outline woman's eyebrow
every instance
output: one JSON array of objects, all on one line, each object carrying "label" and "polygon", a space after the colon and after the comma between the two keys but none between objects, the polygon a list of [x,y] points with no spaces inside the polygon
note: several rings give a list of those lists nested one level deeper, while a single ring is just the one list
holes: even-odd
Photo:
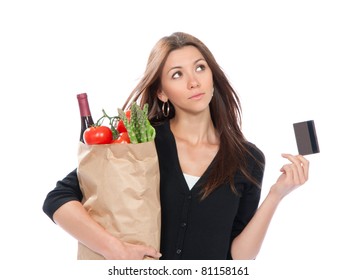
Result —
[{"label": "woman's eyebrow", "polygon": [[[177,69],[181,69],[184,67],[177,65],[179,66],[174,66],[170,68],[167,72],[168,73],[173,70]],[[205,61],[205,60],[204,58],[200,58],[196,60],[193,62],[193,65],[197,64],[198,62],[202,60]]]}]

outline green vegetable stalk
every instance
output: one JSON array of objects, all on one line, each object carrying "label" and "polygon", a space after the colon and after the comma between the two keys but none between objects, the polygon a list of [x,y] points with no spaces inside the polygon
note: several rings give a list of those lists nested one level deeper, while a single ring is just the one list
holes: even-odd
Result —
[{"label": "green vegetable stalk", "polygon": [[151,125],[148,119],[148,104],[145,104],[142,110],[139,105],[133,102],[130,107],[130,122],[128,119],[124,111],[118,108],[118,113],[119,119],[123,120],[123,122],[128,132],[129,137],[131,143],[135,144],[136,143],[142,143],[152,141],[154,140],[156,133],[155,129]]}]

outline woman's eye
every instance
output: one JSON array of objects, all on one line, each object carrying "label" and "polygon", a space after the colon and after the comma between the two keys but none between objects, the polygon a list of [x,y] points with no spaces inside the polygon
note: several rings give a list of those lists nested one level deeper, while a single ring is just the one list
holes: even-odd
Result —
[{"label": "woman's eye", "polygon": [[179,72],[175,72],[172,76],[173,79],[176,79],[182,76],[182,73],[178,71]]},{"label": "woman's eye", "polygon": [[205,68],[205,65],[198,65],[196,69],[197,71],[201,71],[205,70],[206,66]]}]

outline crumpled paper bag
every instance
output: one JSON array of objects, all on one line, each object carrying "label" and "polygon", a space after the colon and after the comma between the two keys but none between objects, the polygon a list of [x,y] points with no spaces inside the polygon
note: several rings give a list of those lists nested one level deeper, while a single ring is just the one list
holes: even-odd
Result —
[{"label": "crumpled paper bag", "polygon": [[[153,141],[139,144],[125,144],[88,145],[79,142],[77,174],[83,195],[83,205],[91,217],[113,235],[123,241],[135,244],[140,244],[152,246],[159,251],[160,247],[161,213],[159,190],[160,177],[158,159],[155,145]],[[91,250],[79,242],[77,258],[81,260],[95,260],[104,259],[104,257]]]}]

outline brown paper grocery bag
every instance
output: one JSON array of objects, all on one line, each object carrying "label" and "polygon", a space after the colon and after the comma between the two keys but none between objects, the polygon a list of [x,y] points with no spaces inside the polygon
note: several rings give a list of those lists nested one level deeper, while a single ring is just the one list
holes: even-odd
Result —
[{"label": "brown paper grocery bag", "polygon": [[[121,240],[132,243],[152,246],[159,251],[160,239],[161,213],[159,190],[159,170],[158,159],[154,142],[145,142],[147,143],[133,144],[88,145],[79,143],[78,160],[78,177],[83,196],[83,205],[90,215],[109,232]],[[104,259],[102,256],[92,251],[82,244],[78,243],[78,260]]]}]

